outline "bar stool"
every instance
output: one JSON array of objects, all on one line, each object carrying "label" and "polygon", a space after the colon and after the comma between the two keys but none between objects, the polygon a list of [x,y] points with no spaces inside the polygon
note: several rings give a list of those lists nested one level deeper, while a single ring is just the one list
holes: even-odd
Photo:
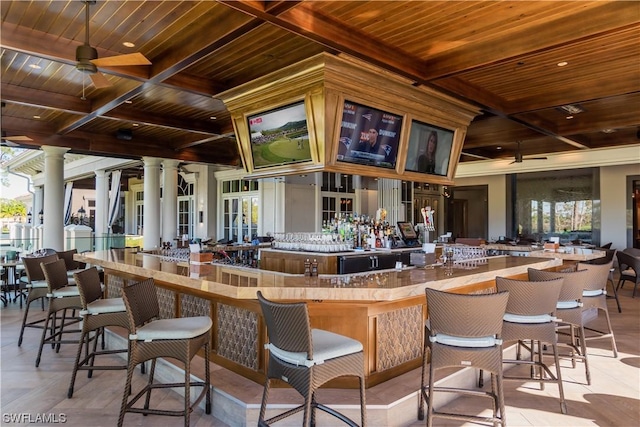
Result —
[{"label": "bar stool", "polygon": [[74,260],[74,255],[78,253],[77,249],[73,249],[65,251],[57,251],[58,258],[65,260],[65,267],[67,271],[67,274],[70,280],[70,284],[74,284],[74,273],[84,270],[86,268],[86,264]]},{"label": "bar stool", "polygon": [[[78,340],[64,339],[64,334],[75,333],[81,332],[81,329],[64,329],[80,322],[79,318],[75,317],[75,311],[82,308],[79,292],[77,286],[70,286],[66,272],[64,260],[58,259],[48,263],[41,263],[41,267],[45,277],[47,285],[48,312],[45,321],[38,352],[36,359],[35,366],[38,367],[41,360],[42,350],[45,343],[50,343],[59,353],[60,345],[63,344],[78,343]],[[74,310],[70,320],[67,320],[67,312],[69,309]],[[59,324],[58,323],[58,312],[63,312]]]},{"label": "bar stool", "polygon": [[[333,332],[317,329],[311,329],[307,305],[303,303],[279,303],[268,300],[258,290],[257,295],[266,324],[269,343],[264,346],[269,349],[269,358],[266,378],[258,423],[259,426],[266,426],[303,410],[303,426],[316,425],[315,409],[319,409],[335,417],[350,426],[358,426],[355,422],[343,414],[316,401],[316,391],[324,384],[332,379],[344,376],[358,376],[360,388],[361,425],[366,426],[364,366],[363,346],[359,341]],[[265,420],[268,397],[272,379],[284,380],[304,398],[304,404]]]},{"label": "bar stool", "polygon": [[[567,411],[563,388],[557,343],[556,324],[557,319],[555,316],[558,299],[563,283],[562,278],[538,282],[495,277],[498,292],[509,292],[509,299],[503,319],[502,330],[502,337],[505,342],[512,341],[517,342],[518,347],[526,341],[531,341],[530,360],[523,360],[518,356],[514,359],[504,360],[504,363],[519,365],[530,365],[532,374],[528,376],[504,375],[505,380],[527,381],[533,379],[540,384],[543,390],[545,382],[554,382],[558,385],[561,411],[565,415]],[[548,365],[544,362],[541,343],[549,344],[552,349],[556,371],[555,376],[551,371]],[[534,374],[534,367],[540,371],[537,379]],[[536,342],[538,344],[537,359],[535,348]]]},{"label": "bar stool", "polygon": [[[428,323],[425,328],[425,344],[423,358],[421,388],[418,415],[419,420],[424,419],[424,402],[427,401],[427,426],[431,427],[434,417],[475,422],[483,422],[506,425],[503,388],[502,337],[502,323],[509,296],[508,291],[491,294],[471,295],[449,293],[427,288],[426,293],[428,317]],[[493,417],[439,412],[434,409],[434,395],[437,391],[486,397],[492,398]],[[435,386],[435,370],[451,367],[472,367],[491,372],[492,391],[488,392],[482,390]],[[424,384],[427,361],[427,351],[430,355],[428,386]]]},{"label": "bar stool", "polygon": [[569,342],[559,342],[559,345],[567,346],[571,349],[570,358],[572,363],[572,367],[575,368],[577,360],[581,360],[584,364],[587,384],[591,385],[591,380],[586,347],[586,343],[583,316],[582,318],[583,307],[582,298],[584,286],[588,279],[589,274],[586,270],[570,271],[561,271],[557,272],[528,268],[528,278],[533,281],[542,281],[560,278],[564,279],[562,287],[557,304],[558,331],[564,327],[568,327],[569,331]]},{"label": "bar stool", "polygon": [[[164,319],[153,320],[159,317],[159,306],[154,282],[151,278],[122,288],[128,321],[130,351],[127,369],[127,376],[118,423],[118,427],[122,426],[126,412],[172,416],[183,416],[185,427],[189,426],[190,413],[205,396],[205,413],[211,414],[211,397],[209,361],[212,320],[206,316]],[[184,364],[185,377],[183,383],[153,383],[157,357],[175,358]],[[181,411],[150,408],[151,390],[156,389],[184,387],[184,407]],[[135,366],[148,360],[152,360],[148,381],[145,387],[129,400],[132,378]],[[204,348],[205,381],[191,382],[191,361],[200,348]],[[190,402],[190,387],[203,387],[202,391],[193,403]],[[146,396],[143,408],[132,407],[142,396]]]},{"label": "bar stool", "polygon": [[[94,364],[96,356],[129,352],[129,348],[121,349],[105,350],[103,345],[100,351],[97,348],[99,336],[104,337],[104,328],[108,326],[119,326],[127,329],[129,325],[125,305],[122,298],[102,298],[103,292],[98,271],[95,267],[73,273],[78,289],[82,306],[80,313],[82,317],[82,330],[71,378],[68,394],[68,399],[73,396],[75,380],[78,370],[88,370],[88,378],[92,378],[93,370],[120,370],[127,369],[127,364],[119,365],[102,365],[98,366]],[[85,348],[85,357],[80,361],[83,347]],[[93,349],[89,351],[90,342],[93,341]],[[95,336],[91,335],[95,330]]]},{"label": "bar stool", "polygon": [[48,263],[57,260],[58,257],[56,253],[44,256],[24,256],[22,259],[25,269],[28,281],[26,285],[27,291],[27,299],[25,305],[25,309],[18,341],[18,346],[21,346],[25,329],[27,327],[42,329],[45,321],[46,317],[27,322],[29,312],[31,303],[40,299],[42,306],[42,310],[44,310],[44,304],[48,291],[46,280],[43,271],[41,267],[41,263]]},{"label": "bar stool", "polygon": [[617,347],[611,324],[606,301],[607,295],[606,289],[609,273],[613,263],[613,259],[607,264],[590,264],[578,263],[577,270],[586,270],[588,273],[582,296],[583,310],[595,308],[604,312],[608,329],[606,332],[586,327],[585,329],[598,335],[586,337],[585,340],[609,338],[611,341],[612,350],[614,358],[617,358]]}]

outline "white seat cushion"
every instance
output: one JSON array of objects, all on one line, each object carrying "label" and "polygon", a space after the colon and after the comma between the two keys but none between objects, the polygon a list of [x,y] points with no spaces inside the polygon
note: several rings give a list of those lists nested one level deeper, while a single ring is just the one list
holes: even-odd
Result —
[{"label": "white seat cushion", "polygon": [[122,298],[108,298],[106,299],[101,299],[91,302],[88,306],[86,311],[82,310],[79,314],[83,315],[87,314],[92,315],[108,313],[126,312],[126,307]]},{"label": "white seat cushion", "polygon": [[47,294],[47,297],[59,298],[75,296],[80,296],[77,286],[65,286]]},{"label": "white seat cushion", "polygon": [[46,280],[40,280],[36,281],[33,281],[28,284],[27,283],[27,288],[47,288],[47,284]]},{"label": "white seat cushion", "polygon": [[602,289],[599,289],[595,290],[583,290],[583,296],[586,297],[593,297],[602,295],[606,295],[606,291],[605,291]]},{"label": "white seat cushion", "polygon": [[338,334],[328,331],[317,329],[312,329],[313,355],[313,360],[308,360],[307,352],[293,352],[282,350],[275,346],[269,343],[265,347],[269,349],[272,355],[283,361],[299,366],[301,365],[309,367],[321,364],[327,360],[359,352],[363,350],[362,343],[357,340]]},{"label": "white seat cushion", "polygon": [[534,315],[529,316],[527,315],[521,315],[509,313],[504,313],[503,320],[507,322],[516,323],[525,323],[534,324],[547,323],[558,320],[557,318],[548,314]]},{"label": "white seat cushion", "polygon": [[471,348],[484,348],[491,347],[502,344],[502,340],[498,339],[494,336],[478,337],[460,337],[439,333],[434,336],[430,336],[429,339],[432,343],[437,343],[451,346]]},{"label": "white seat cushion", "polygon": [[142,340],[146,341],[159,340],[188,339],[194,338],[203,334],[210,330],[212,326],[212,322],[210,318],[205,316],[199,316],[197,317],[191,317],[163,319],[153,321],[137,329],[137,333],[129,336],[130,340]]},{"label": "white seat cushion", "polygon": [[582,303],[579,302],[574,300],[570,300],[572,301],[559,301],[556,306],[557,309],[570,309],[575,308],[582,307]]}]

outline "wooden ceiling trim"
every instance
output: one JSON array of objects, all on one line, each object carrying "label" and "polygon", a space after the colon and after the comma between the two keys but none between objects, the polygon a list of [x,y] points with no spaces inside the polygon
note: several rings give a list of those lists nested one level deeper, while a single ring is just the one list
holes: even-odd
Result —
[{"label": "wooden ceiling trim", "polygon": [[498,32],[493,32],[491,37],[476,43],[468,43],[456,48],[451,49],[442,54],[432,56],[428,61],[424,78],[428,80],[450,76],[493,63],[497,63],[537,51],[541,51],[566,45],[570,46],[591,38],[596,38],[613,31],[622,26],[638,24],[638,8],[636,2],[593,2],[600,3],[593,7],[583,9],[579,12],[555,19],[541,20],[539,24],[518,27],[508,35]]}]

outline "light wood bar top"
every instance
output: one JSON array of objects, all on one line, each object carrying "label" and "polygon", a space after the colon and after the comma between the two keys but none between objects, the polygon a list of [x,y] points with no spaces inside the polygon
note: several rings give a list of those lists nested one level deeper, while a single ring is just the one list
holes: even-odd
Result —
[{"label": "light wood bar top", "polygon": [[133,252],[129,250],[112,250],[83,253],[75,255],[76,260],[117,272],[156,279],[163,282],[187,288],[194,293],[211,293],[236,299],[255,299],[257,290],[261,290],[267,298],[286,300],[380,301],[393,301],[424,294],[426,286],[443,290],[457,288],[469,284],[492,280],[497,276],[511,276],[526,273],[528,267],[542,269],[559,266],[563,262],[558,258],[542,258],[501,256],[491,257],[479,262],[469,262],[454,268],[451,275],[446,275],[443,267],[417,268],[411,267],[400,270],[384,270],[375,272],[344,275],[321,275],[317,277],[308,277],[221,264],[211,264],[197,265],[167,260],[157,255]]}]

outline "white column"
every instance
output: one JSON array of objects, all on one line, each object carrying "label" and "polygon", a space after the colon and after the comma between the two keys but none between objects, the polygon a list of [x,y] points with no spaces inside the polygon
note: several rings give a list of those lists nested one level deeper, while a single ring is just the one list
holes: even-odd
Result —
[{"label": "white column", "polygon": [[103,239],[108,231],[108,223],[107,225],[109,206],[109,189],[108,180],[110,173],[103,170],[95,170],[95,188],[96,192],[95,199],[95,235],[97,239]]},{"label": "white column", "polygon": [[173,239],[177,237],[177,202],[178,168],[179,161],[166,159],[162,161],[163,172],[162,213],[162,242],[173,242]]},{"label": "white column", "polygon": [[43,214],[44,212],[44,223],[43,248],[51,248],[58,251],[64,250],[64,155],[69,148],[46,146],[41,147],[45,154],[44,169],[45,180],[44,203]]},{"label": "white column", "polygon": [[143,236],[143,249],[148,250],[159,247],[160,243],[160,166],[161,162],[160,159],[149,157],[143,157],[144,167],[144,213]]}]

